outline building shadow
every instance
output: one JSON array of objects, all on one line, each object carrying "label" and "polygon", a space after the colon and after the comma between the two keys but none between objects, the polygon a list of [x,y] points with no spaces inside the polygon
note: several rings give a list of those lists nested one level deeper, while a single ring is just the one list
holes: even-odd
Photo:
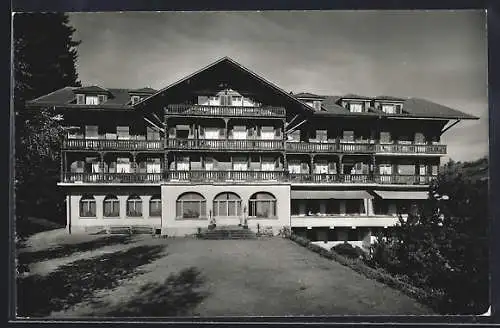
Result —
[{"label": "building shadow", "polygon": [[78,260],[60,267],[53,272],[45,276],[35,275],[17,278],[17,317],[45,317],[54,311],[65,310],[76,304],[90,300],[96,291],[111,289],[117,286],[121,280],[125,280],[142,273],[139,267],[150,263],[166,255],[164,251],[165,245],[157,245],[153,246],[138,246],[125,250],[106,254],[88,259]]}]

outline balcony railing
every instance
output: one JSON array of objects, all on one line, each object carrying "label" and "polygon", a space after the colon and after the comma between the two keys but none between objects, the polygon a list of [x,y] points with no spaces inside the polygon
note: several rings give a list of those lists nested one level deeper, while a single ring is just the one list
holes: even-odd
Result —
[{"label": "balcony railing", "polygon": [[375,148],[375,144],[356,142],[340,142],[339,145],[339,152],[346,153],[370,153],[374,152]]},{"label": "balcony railing", "polygon": [[337,152],[338,148],[336,143],[331,143],[308,142],[288,142],[286,147],[287,151],[294,152],[301,152],[305,153],[314,152]]},{"label": "balcony railing", "polygon": [[377,175],[375,179],[377,183],[382,184],[394,184],[415,185],[428,185],[433,178],[433,176],[423,175]]},{"label": "balcony railing", "polygon": [[161,151],[163,148],[163,140],[122,140],[100,139],[64,139],[63,142],[62,148],[68,150],[106,150],[113,151],[122,150],[126,151],[135,150],[156,150]]},{"label": "balcony railing", "polygon": [[68,183],[158,183],[162,181],[162,173],[87,173],[83,173],[65,172],[63,175],[63,182]]},{"label": "balcony railing", "polygon": [[373,178],[368,174],[344,174],[322,173],[315,173],[311,174],[307,173],[289,173],[289,181],[293,183],[347,183],[351,184],[360,183],[374,183]]},{"label": "balcony railing", "polygon": [[166,139],[166,148],[171,149],[188,150],[192,149],[221,151],[232,150],[284,150],[284,144],[283,140],[263,140],[227,139]]},{"label": "balcony railing", "polygon": [[434,145],[412,144],[377,144],[376,147],[376,153],[397,153],[420,154],[437,154],[441,155],[446,154],[446,145]]},{"label": "balcony railing", "polygon": [[285,177],[285,171],[169,171],[167,174],[167,180],[172,181],[213,181],[217,182],[230,181],[282,181]]},{"label": "balcony railing", "polygon": [[194,105],[176,104],[170,104],[165,109],[165,114],[168,115],[202,116],[236,116],[267,117],[285,117],[286,113],[285,108],[281,107],[266,106],[258,107],[227,106]]}]

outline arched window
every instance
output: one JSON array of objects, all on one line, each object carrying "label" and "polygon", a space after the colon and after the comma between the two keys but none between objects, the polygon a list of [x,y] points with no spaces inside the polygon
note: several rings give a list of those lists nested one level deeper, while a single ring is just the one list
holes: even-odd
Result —
[{"label": "arched window", "polygon": [[135,195],[131,195],[127,200],[127,216],[132,217],[141,217],[142,215],[142,200],[139,196]]},{"label": "arched window", "polygon": [[116,195],[107,195],[104,200],[104,216],[107,217],[119,217],[119,201]]},{"label": "arched window", "polygon": [[80,217],[96,217],[96,202],[94,197],[90,195],[83,195],[81,199],[80,200],[79,211],[80,209]]},{"label": "arched window", "polygon": [[224,192],[216,196],[213,201],[213,212],[214,216],[218,217],[235,216],[241,216],[241,198],[237,194],[229,192]]},{"label": "arched window", "polygon": [[153,195],[150,200],[150,211],[149,215],[152,216],[161,216],[161,209],[162,211],[161,204],[161,199],[160,195]]},{"label": "arched window", "polygon": [[272,218],[276,217],[276,200],[275,196],[270,193],[264,192],[259,192],[252,195],[249,200],[249,217],[266,218]]},{"label": "arched window", "polygon": [[189,219],[196,218],[202,218],[206,217],[206,201],[204,197],[200,194],[192,192],[188,192],[183,194],[179,196],[176,202],[176,217],[179,218]]}]

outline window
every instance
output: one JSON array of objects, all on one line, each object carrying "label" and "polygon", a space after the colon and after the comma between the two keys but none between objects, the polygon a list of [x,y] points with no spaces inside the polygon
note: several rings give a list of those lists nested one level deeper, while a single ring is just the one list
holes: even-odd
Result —
[{"label": "window", "polygon": [[104,95],[98,95],[98,103],[101,104],[105,102],[107,97]]},{"label": "window", "polygon": [[138,102],[140,101],[140,96],[132,96],[131,99],[131,104],[133,105]]},{"label": "window", "polygon": [[153,195],[151,198],[149,203],[150,207],[150,211],[149,215],[153,217],[157,217],[161,216],[161,210],[162,212],[161,203],[161,199],[160,195]]},{"label": "window", "polygon": [[390,164],[380,164],[379,167],[379,173],[382,175],[391,175],[392,173],[392,165]]},{"label": "window", "polygon": [[383,104],[382,106],[382,110],[384,113],[391,114],[395,114],[396,112],[395,106],[392,104]]},{"label": "window", "polygon": [[374,214],[379,215],[385,215],[389,214],[389,200],[383,199],[375,199],[373,202]]},{"label": "window", "polygon": [[189,157],[178,158],[176,165],[176,170],[183,171],[189,171],[190,169],[190,164]]},{"label": "window", "polygon": [[327,140],[327,130],[316,130],[316,139],[321,142],[326,142]]},{"label": "window", "polygon": [[380,143],[384,144],[391,143],[391,133],[389,132],[380,132]]},{"label": "window", "polygon": [[236,171],[247,171],[248,167],[248,163],[246,159],[244,158],[233,158],[233,170]]},{"label": "window", "polygon": [[301,201],[292,199],[291,202],[291,215],[299,215],[300,213],[300,202]]},{"label": "window", "polygon": [[231,106],[232,104],[232,96],[230,95],[221,95],[220,98],[220,105],[223,106]]},{"label": "window", "polygon": [[161,160],[158,158],[148,158],[147,162],[146,163],[146,173],[161,173]]},{"label": "window", "polygon": [[130,160],[129,158],[117,158],[116,171],[116,173],[130,173],[131,169],[131,165]]},{"label": "window", "polygon": [[261,139],[267,140],[271,140],[275,138],[275,134],[274,127],[273,127],[264,126],[260,128],[260,135]]},{"label": "window", "polygon": [[301,173],[301,166],[300,162],[289,162],[288,165],[288,171],[291,173]]},{"label": "window", "polygon": [[213,205],[213,212],[214,216],[218,217],[235,216],[241,216],[241,198],[237,194],[229,192],[225,192],[218,195],[214,198]]},{"label": "window", "polygon": [[316,199],[308,199],[306,205],[306,213],[309,215],[315,215],[320,213],[320,201]]},{"label": "window", "polygon": [[272,218],[276,216],[276,198],[272,194],[264,192],[260,192],[251,196],[249,200],[249,217],[266,218]]},{"label": "window", "polygon": [[320,161],[315,164],[315,173],[318,174],[324,174],[328,173],[328,163],[325,161]]},{"label": "window", "polygon": [[349,142],[354,142],[354,131],[350,130],[344,130],[343,133],[343,140]]},{"label": "window", "polygon": [[81,94],[77,94],[77,102],[75,103],[80,104],[85,104],[85,95]]},{"label": "window", "polygon": [[127,216],[134,217],[141,217],[142,215],[142,200],[139,196],[135,195],[131,195],[127,200]]},{"label": "window", "polygon": [[418,144],[425,144],[426,140],[425,142],[425,137],[423,133],[419,132],[415,133],[415,143]]},{"label": "window", "polygon": [[188,192],[180,195],[176,202],[176,217],[178,218],[189,219],[202,218],[206,217],[206,201],[204,197],[200,194],[193,192]]},{"label": "window", "polygon": [[80,217],[96,217],[96,202],[93,196],[89,195],[84,195],[80,200]]},{"label": "window", "polygon": [[89,125],[85,126],[85,138],[90,139],[97,139],[98,137],[98,126],[94,125]]},{"label": "window", "polygon": [[318,111],[322,110],[321,109],[321,101],[314,101],[313,104],[313,108]]},{"label": "window", "polygon": [[276,166],[276,161],[275,163],[274,159],[263,159],[262,163],[261,164],[261,170],[264,171],[274,171]]},{"label": "window", "polygon": [[242,97],[240,96],[233,96],[232,99],[233,105],[237,106],[241,106],[242,104]]},{"label": "window", "polygon": [[85,99],[85,104],[88,105],[98,105],[99,103],[99,97],[97,96],[86,96]]},{"label": "window", "polygon": [[403,175],[415,175],[415,165],[407,164],[399,164],[398,167],[398,174]]},{"label": "window", "polygon": [[104,200],[104,216],[107,217],[119,217],[119,201],[116,195],[107,195]]},{"label": "window", "polygon": [[363,112],[363,104],[361,103],[350,103],[349,106],[350,112]]},{"label": "window", "polygon": [[160,140],[160,132],[157,130],[153,128],[149,127],[147,127],[147,140]]},{"label": "window", "polygon": [[234,126],[232,131],[233,137],[233,139],[237,139],[239,140],[246,139],[247,137],[247,133],[246,126]]},{"label": "window", "polygon": [[432,173],[430,173],[434,176],[437,176],[438,174],[438,165],[432,165]]},{"label": "window", "polygon": [[117,126],[117,133],[118,139],[125,139],[125,140],[130,138],[130,135],[129,130],[130,130],[129,126]]}]

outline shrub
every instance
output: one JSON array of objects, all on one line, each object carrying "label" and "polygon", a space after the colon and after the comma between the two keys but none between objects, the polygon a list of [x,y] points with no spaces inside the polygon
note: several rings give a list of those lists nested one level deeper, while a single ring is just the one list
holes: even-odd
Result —
[{"label": "shrub", "polygon": [[337,253],[345,256],[351,258],[362,258],[365,256],[365,252],[359,247],[354,247],[350,244],[346,242],[343,242],[345,243],[339,244],[331,248],[331,250],[336,252]]}]

